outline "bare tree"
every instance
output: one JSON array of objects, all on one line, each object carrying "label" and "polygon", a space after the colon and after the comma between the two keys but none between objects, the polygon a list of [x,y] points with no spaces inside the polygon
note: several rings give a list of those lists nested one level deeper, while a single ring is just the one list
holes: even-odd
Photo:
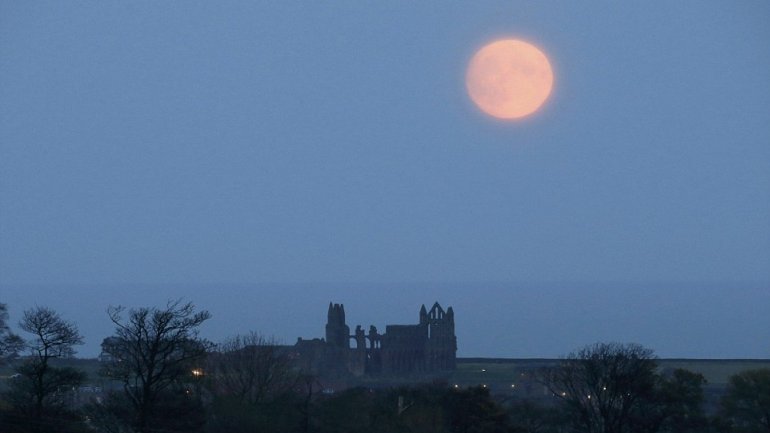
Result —
[{"label": "bare tree", "polygon": [[71,368],[61,368],[50,365],[53,359],[71,357],[75,352],[73,346],[83,344],[83,340],[75,325],[62,319],[60,315],[51,309],[43,307],[37,307],[26,311],[19,325],[21,329],[34,335],[27,343],[32,355],[27,361],[17,368],[17,372],[21,374],[21,379],[13,382],[9,393],[10,399],[17,410],[27,413],[39,422],[45,415],[61,409],[64,405],[62,389],[77,385],[84,381],[85,375],[81,372]]},{"label": "bare tree", "polygon": [[216,395],[229,396],[251,405],[257,405],[292,390],[297,382],[297,375],[293,368],[287,352],[278,345],[274,339],[265,337],[255,332],[234,337],[217,346],[216,351],[209,355],[207,365],[207,373],[212,392]]},{"label": "bare tree", "polygon": [[[310,400],[304,401],[304,380],[313,380],[312,376],[302,377],[292,358],[291,348],[279,345],[274,339],[252,332],[229,339],[222,343],[208,356],[205,380],[212,397],[207,426],[208,431],[229,433],[253,431],[266,432],[307,431],[305,427],[298,429],[307,419]],[[315,388],[315,383],[309,383]]]},{"label": "bare tree", "polygon": [[746,432],[770,432],[770,369],[745,370],[730,377],[726,395],[722,399],[722,410],[724,414],[734,425],[737,431]]},{"label": "bare tree", "polygon": [[75,324],[62,319],[60,315],[51,309],[44,307],[37,307],[30,310],[26,310],[22,319],[19,324],[20,328],[26,332],[34,334],[34,338],[27,343],[41,361],[47,361],[52,358],[62,358],[71,357],[75,352],[73,346],[83,344],[83,340]]},{"label": "bare tree", "polygon": [[15,356],[23,348],[24,344],[23,339],[17,335],[13,334],[7,324],[8,318],[7,305],[3,303],[0,303],[0,365],[5,358]]},{"label": "bare tree", "polygon": [[653,397],[657,379],[655,358],[651,350],[635,344],[598,343],[584,348],[567,356],[558,366],[543,370],[540,375],[541,379],[551,392],[564,403],[571,414],[579,430],[589,433],[620,433],[629,432],[640,415],[647,410],[646,406]]},{"label": "bare tree", "polygon": [[133,422],[138,432],[142,433],[151,431],[151,423],[156,416],[162,394],[176,385],[191,381],[193,369],[199,366],[206,354],[207,344],[198,337],[198,327],[211,317],[206,310],[195,312],[194,304],[171,300],[164,309],[150,308],[129,309],[127,316],[123,317],[125,309],[121,307],[109,307],[108,313],[116,328],[115,338],[106,339],[102,349],[113,359],[107,369],[108,375],[123,382],[124,393],[133,409],[134,417]]}]

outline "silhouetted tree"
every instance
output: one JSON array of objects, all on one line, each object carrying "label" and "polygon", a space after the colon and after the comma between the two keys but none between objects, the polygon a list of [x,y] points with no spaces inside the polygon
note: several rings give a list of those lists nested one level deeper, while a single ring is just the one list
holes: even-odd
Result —
[{"label": "silhouetted tree", "polygon": [[25,311],[19,327],[34,336],[25,343],[32,354],[25,362],[15,369],[21,376],[10,382],[10,388],[6,395],[13,408],[12,414],[17,420],[26,419],[33,431],[47,431],[55,426],[64,432],[64,426],[58,424],[57,419],[68,419],[72,423],[71,415],[67,410],[67,391],[83,382],[85,374],[78,370],[67,367],[56,367],[50,364],[53,359],[70,357],[75,353],[74,346],[84,343],[75,325],[62,319],[59,314],[49,308],[39,307]]},{"label": "silhouetted tree", "polygon": [[364,388],[353,388],[337,393],[332,397],[323,399],[318,403],[317,418],[317,427],[313,430],[322,433],[354,433],[372,430],[372,414],[375,397],[374,393]]},{"label": "silhouetted tree", "polygon": [[[362,392],[361,396],[365,398],[360,405],[366,407],[366,400],[371,408],[367,417],[358,415],[359,424],[370,423],[354,431],[383,432],[468,433],[511,433],[516,432],[509,425],[507,412],[490,396],[488,388],[476,387],[465,389],[450,388],[443,382],[414,387],[402,387],[389,391],[383,396],[372,399],[370,391]],[[318,409],[323,413],[326,405]]]},{"label": "silhouetted tree", "polygon": [[462,390],[448,389],[442,402],[448,416],[450,431],[454,433],[508,433],[512,431],[508,421],[508,417],[504,409],[491,398],[488,388],[479,386]]},{"label": "silhouetted tree", "polygon": [[300,417],[296,409],[300,397],[295,391],[299,378],[298,372],[294,369],[286,349],[281,347],[273,340],[253,332],[246,335],[234,337],[218,345],[215,350],[208,355],[205,372],[205,381],[213,399],[209,425],[209,431],[285,431],[298,428],[297,421]]},{"label": "silhouetted tree", "polygon": [[398,415],[393,426],[397,430],[413,432],[440,433],[450,431],[450,423],[448,409],[445,404],[445,400],[449,391],[445,384],[435,383],[416,387],[404,387],[393,390],[388,399],[384,402],[389,413]]},{"label": "silhouetted tree", "polygon": [[135,433],[130,424],[133,414],[133,409],[124,395],[114,392],[109,394],[100,401],[93,402],[84,406],[82,410],[83,415],[89,419],[89,426],[98,433]]},{"label": "silhouetted tree", "polygon": [[257,333],[234,337],[218,345],[215,351],[208,355],[206,373],[207,381],[214,395],[232,397],[248,404],[256,406],[269,401],[293,390],[298,380],[297,374],[285,349],[280,348],[274,340],[266,338]]},{"label": "silhouetted tree", "polygon": [[722,400],[723,413],[733,424],[736,431],[748,433],[770,432],[770,369],[764,369],[748,370],[731,376],[726,393]]},{"label": "silhouetted tree", "polygon": [[541,371],[541,379],[551,392],[562,401],[577,430],[588,433],[622,433],[634,431],[636,419],[648,409],[648,404],[653,400],[656,383],[656,362],[651,350],[635,344],[624,345],[599,343],[584,348],[567,356],[558,366]]},{"label": "silhouetted tree", "polygon": [[306,373],[300,373],[298,382],[299,402],[297,406],[300,417],[300,432],[307,433],[311,431],[312,420],[313,400],[317,394],[316,390],[320,388],[320,385],[316,376]]},{"label": "silhouetted tree", "polygon": [[8,317],[7,305],[3,303],[0,303],[0,366],[6,358],[15,356],[23,348],[24,343],[22,338],[12,333],[7,323]]},{"label": "silhouetted tree", "polygon": [[[108,311],[109,317],[116,326],[115,338],[105,340],[103,351],[112,358],[104,373],[123,382],[123,395],[132,409],[132,424],[139,433],[147,433],[162,425],[164,430],[192,431],[202,426],[202,421],[193,427],[187,422],[201,414],[199,393],[195,392],[193,370],[202,366],[208,345],[198,337],[199,326],[211,317],[207,310],[196,312],[193,303],[168,302],[164,309],[142,308],[129,310],[127,316],[123,317],[124,307],[110,307]],[[168,408],[169,403],[176,405]]]},{"label": "silhouetted tree", "polygon": [[541,405],[531,401],[524,400],[512,403],[508,408],[509,421],[514,432],[519,433],[558,433],[565,430],[568,420],[563,412],[558,407]]},{"label": "silhouetted tree", "polygon": [[657,416],[648,416],[648,424],[652,427],[648,430],[671,433],[703,433],[709,431],[710,423],[703,410],[704,397],[703,386],[706,382],[704,375],[683,369],[676,369],[668,376],[661,376],[655,395],[655,404],[650,406],[656,407]]}]

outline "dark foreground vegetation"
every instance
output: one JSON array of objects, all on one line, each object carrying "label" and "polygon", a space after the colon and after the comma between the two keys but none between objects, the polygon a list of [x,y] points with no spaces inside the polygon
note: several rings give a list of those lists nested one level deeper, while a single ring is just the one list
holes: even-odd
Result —
[{"label": "dark foreground vegetation", "polygon": [[395,387],[358,387],[337,391],[324,387],[316,375],[296,368],[288,351],[255,333],[235,337],[216,345],[198,338],[198,328],[210,317],[207,311],[195,311],[194,305],[174,301],[162,308],[109,309],[109,316],[115,325],[115,334],[104,340],[100,375],[111,385],[108,389],[83,389],[87,374],[65,362],[83,340],[75,324],[49,309],[40,307],[25,311],[19,326],[26,334],[18,337],[8,328],[6,306],[0,303],[0,362],[14,366],[0,397],[0,433],[55,432],[106,432],[110,433],[221,432],[459,432],[467,433],[560,432],[613,433],[672,432],[770,432],[770,369],[747,370],[732,376],[717,408],[704,410],[704,376],[684,369],[661,372],[652,350],[633,344],[597,344],[586,347],[532,373],[536,382],[545,392],[538,400],[491,394],[487,386],[465,387],[441,382]]}]

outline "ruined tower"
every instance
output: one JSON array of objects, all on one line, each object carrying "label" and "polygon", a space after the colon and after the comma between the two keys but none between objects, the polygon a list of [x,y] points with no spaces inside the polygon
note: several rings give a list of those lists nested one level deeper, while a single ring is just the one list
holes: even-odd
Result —
[{"label": "ruined tower", "polygon": [[[367,334],[359,324],[352,335],[346,322],[344,305],[330,303],[328,308],[325,339],[304,340],[300,338],[295,346],[295,356],[300,364],[310,371],[330,377],[356,376],[385,374],[389,376],[433,374],[455,369],[456,363],[456,345],[454,311],[450,306],[446,311],[436,302],[429,311],[423,304],[419,312],[419,323],[410,325],[387,325],[384,333],[380,334],[375,326],[370,326]],[[351,347],[350,339],[355,341],[355,347]]]},{"label": "ruined tower", "polygon": [[420,316],[420,324],[427,327],[426,362],[426,368],[428,371],[437,370],[450,370],[455,368],[456,360],[456,343],[454,317],[454,312],[451,305],[446,311],[436,302],[429,312],[425,313],[425,309],[424,304],[421,309]]},{"label": "ruined tower", "polygon": [[456,364],[456,342],[454,320],[454,312],[451,307],[446,311],[436,302],[429,312],[423,305],[419,311],[419,325],[388,325],[382,339],[382,369],[385,374],[407,374],[433,372],[454,369]]},{"label": "ruined tower", "polygon": [[326,341],[329,346],[333,348],[346,349],[350,348],[349,342],[350,332],[350,328],[346,324],[344,306],[343,304],[334,304],[330,303],[328,309],[326,329]]}]

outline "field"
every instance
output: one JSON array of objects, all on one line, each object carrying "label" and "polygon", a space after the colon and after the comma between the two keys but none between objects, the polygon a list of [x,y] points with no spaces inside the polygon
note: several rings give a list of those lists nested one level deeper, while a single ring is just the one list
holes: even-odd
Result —
[{"label": "field", "polygon": [[[480,358],[459,358],[457,368],[452,378],[457,384],[466,385],[490,383],[514,383],[526,376],[536,369],[555,364],[559,360],[551,359],[502,359]],[[770,360],[741,360],[725,359],[721,360],[703,359],[660,359],[659,368],[664,372],[680,368],[703,374],[710,385],[726,385],[730,376],[744,370],[762,368],[770,368]]]},{"label": "field", "polygon": [[[533,372],[540,368],[556,364],[558,359],[506,359],[484,358],[458,358],[457,369],[448,376],[442,376],[448,383],[459,387],[486,386],[496,393],[518,395],[522,397],[535,397],[544,395],[543,387],[534,381]],[[720,390],[725,387],[731,375],[747,369],[770,368],[770,360],[737,360],[729,359],[721,360],[699,359],[660,359],[659,365],[662,372],[670,371],[677,368],[682,368],[703,374],[707,381],[707,389]],[[59,365],[65,365],[81,369],[87,373],[87,384],[109,388],[117,386],[99,376],[100,363],[94,359],[72,359],[55,362]],[[10,365],[0,367],[0,390],[14,372]],[[388,381],[393,384],[406,384],[415,378],[400,380],[393,378]],[[371,384],[385,385],[382,380],[374,379]]]},{"label": "field", "polygon": [[[555,364],[559,361],[555,359],[508,359],[458,358],[457,368],[449,379],[450,385],[455,385],[459,387],[482,386],[489,388],[492,393],[504,399],[530,399],[542,401],[552,401],[553,397],[543,385],[534,380],[533,373],[540,368]],[[662,359],[657,362],[662,373],[681,368],[702,374],[708,382],[704,387],[706,413],[714,413],[718,408],[720,398],[724,393],[730,376],[748,369],[770,368],[770,360],[751,360],[729,359],[718,360],[704,359]]]},{"label": "field", "polygon": [[[105,379],[99,375],[101,364],[95,359],[66,359],[64,360],[55,360],[52,365],[71,367],[78,369],[86,373],[86,380],[84,385],[97,386],[107,389],[113,389],[117,388],[118,384]],[[5,389],[7,381],[11,380],[11,376],[15,373],[11,365],[0,366],[0,391]]]}]

